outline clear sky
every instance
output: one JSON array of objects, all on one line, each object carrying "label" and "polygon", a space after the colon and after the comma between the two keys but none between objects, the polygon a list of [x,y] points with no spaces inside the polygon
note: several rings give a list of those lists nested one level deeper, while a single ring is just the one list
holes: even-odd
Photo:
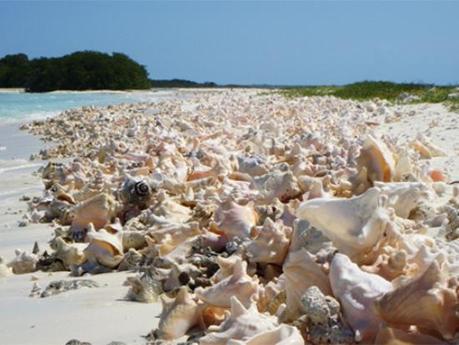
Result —
[{"label": "clear sky", "polygon": [[84,49],[125,53],[146,66],[152,79],[178,78],[222,83],[317,84],[339,84],[362,80],[383,80],[446,83],[459,83],[459,1],[370,1],[285,1],[281,2],[243,1],[160,1],[142,2],[138,1],[120,2],[98,1],[74,2],[0,2],[0,55],[23,52],[31,57],[46,56],[57,56]]}]

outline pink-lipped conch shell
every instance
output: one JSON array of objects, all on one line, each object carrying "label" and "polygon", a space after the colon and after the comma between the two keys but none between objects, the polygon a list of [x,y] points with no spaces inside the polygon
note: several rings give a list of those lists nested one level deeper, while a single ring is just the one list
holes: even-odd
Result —
[{"label": "pink-lipped conch shell", "polygon": [[459,306],[458,287],[457,280],[451,278],[448,273],[448,266],[441,253],[428,267],[420,276],[416,277],[401,285],[394,290],[387,293],[376,302],[376,309],[384,320],[390,325],[399,326],[397,327],[414,325],[423,332],[429,332],[432,334],[439,335],[448,340],[452,339],[459,329],[459,316],[458,311]]},{"label": "pink-lipped conch shell", "polygon": [[122,260],[123,256],[122,233],[112,234],[103,229],[102,229],[97,232],[93,231],[88,232],[89,245],[83,251],[87,261],[101,265],[110,268],[116,268]]},{"label": "pink-lipped conch shell", "polygon": [[411,143],[411,146],[419,153],[421,158],[424,159],[429,159],[435,157],[439,157],[446,156],[446,153],[440,148],[434,144],[426,137],[421,135],[415,140]]},{"label": "pink-lipped conch shell", "polygon": [[258,217],[252,202],[251,202],[244,206],[242,206],[229,199],[227,201],[223,202],[215,212],[215,222],[217,229],[225,235],[229,239],[236,237],[244,239],[249,237],[252,227],[256,225]]},{"label": "pink-lipped conch shell", "polygon": [[379,330],[375,340],[374,344],[381,345],[418,345],[422,344],[427,345],[447,345],[447,343],[440,340],[434,337],[418,333],[419,332],[410,332],[399,329],[394,328],[390,328],[384,325]]},{"label": "pink-lipped conch shell", "polygon": [[283,266],[283,276],[285,279],[286,301],[287,307],[287,315],[289,319],[294,319],[300,316],[301,312],[301,298],[307,289],[315,284],[325,295],[331,295],[331,290],[328,277],[325,272],[321,269],[320,265],[315,262],[314,256],[305,249],[303,248],[289,254]]},{"label": "pink-lipped conch shell", "polygon": [[210,279],[213,284],[217,283],[227,277],[233,274],[234,266],[237,265],[241,265],[242,263],[242,258],[237,255],[233,255],[227,258],[221,256],[217,256],[216,258],[217,264],[218,264],[220,268],[219,269]]},{"label": "pink-lipped conch shell", "polygon": [[360,156],[357,158],[358,170],[360,171],[364,168],[366,169],[367,177],[370,182],[380,181],[387,182],[391,181],[393,177],[395,164],[394,158],[392,153],[383,141],[381,141],[370,135],[368,135],[364,141],[363,145],[360,152]]},{"label": "pink-lipped conch shell", "polygon": [[375,337],[381,320],[374,306],[374,301],[381,297],[392,289],[392,284],[379,276],[374,274],[364,272],[346,256],[342,254],[336,254],[333,259],[330,268],[329,278],[333,294],[341,303],[346,321],[348,322],[356,334],[365,343],[371,343]]},{"label": "pink-lipped conch shell", "polygon": [[231,314],[220,326],[210,326],[208,330],[211,332],[201,338],[199,344],[202,345],[227,345],[232,340],[239,340],[246,341],[258,334],[273,330],[279,326],[276,318],[266,314],[262,314],[258,312],[255,304],[252,304],[247,310],[244,306],[235,296],[228,295],[230,300]]},{"label": "pink-lipped conch shell", "polygon": [[321,231],[332,241],[334,245],[340,252],[349,256],[354,260],[359,261],[360,256],[371,250],[376,243],[382,238],[387,225],[390,221],[390,215],[387,209],[384,207],[387,200],[385,196],[381,196],[380,190],[376,188],[371,188],[362,195],[348,199],[342,198],[320,198],[306,201],[301,204],[297,210],[296,214],[301,219],[307,220],[311,225]]},{"label": "pink-lipped conch shell", "polygon": [[271,204],[275,199],[279,199],[282,202],[286,202],[301,195],[301,190],[295,177],[289,170],[288,172],[271,172],[261,176],[254,178],[251,184],[252,188],[258,190],[260,194],[256,201],[259,203]]},{"label": "pink-lipped conch shell", "polygon": [[85,260],[84,249],[88,245],[84,243],[72,243],[70,244],[64,241],[61,237],[57,237],[54,241],[55,254],[56,258],[60,259],[64,265],[68,269],[74,265],[81,265]]},{"label": "pink-lipped conch shell", "polygon": [[396,215],[402,218],[408,218],[412,210],[414,210],[420,203],[422,201],[427,199],[428,195],[426,187],[423,183],[415,182],[397,182],[389,183],[375,182],[375,186],[388,197],[388,206],[394,209]]},{"label": "pink-lipped conch shell", "polygon": [[245,306],[249,306],[253,300],[258,297],[259,288],[258,279],[251,277],[247,274],[247,262],[243,261],[237,261],[233,267],[233,271],[231,275],[223,279],[217,283],[209,287],[205,288],[200,287],[195,290],[196,296],[207,303],[215,306],[229,308],[230,306],[229,296],[235,296]]},{"label": "pink-lipped conch shell", "polygon": [[85,230],[90,222],[94,225],[95,229],[99,229],[110,223],[115,217],[117,212],[118,206],[117,202],[108,194],[102,193],[90,198],[78,205],[74,209],[74,217],[71,226],[72,231]]},{"label": "pink-lipped conch shell", "polygon": [[169,298],[164,295],[160,297],[162,304],[162,310],[158,327],[159,335],[162,339],[170,340],[182,337],[188,330],[199,322],[200,316],[200,308],[189,292],[188,292],[186,287],[181,287],[174,299]]},{"label": "pink-lipped conch shell", "polygon": [[288,345],[305,345],[304,340],[298,328],[285,324],[281,324],[280,326],[272,330],[260,333],[252,337],[245,341],[241,340],[229,340],[227,345]]},{"label": "pink-lipped conch shell", "polygon": [[247,243],[246,248],[247,254],[251,262],[282,265],[287,254],[290,242],[291,233],[291,229],[284,226],[282,221],[273,222],[270,218],[267,218],[262,226],[254,228],[255,232],[257,233],[255,238]]}]

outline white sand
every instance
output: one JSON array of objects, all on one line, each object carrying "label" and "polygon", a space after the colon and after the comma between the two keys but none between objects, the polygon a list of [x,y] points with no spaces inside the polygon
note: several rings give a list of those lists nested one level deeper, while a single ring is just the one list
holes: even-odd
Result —
[{"label": "white sand", "polygon": [[[50,274],[37,272],[38,273],[0,278],[0,345],[29,344],[60,345],[73,338],[90,342],[94,345],[103,345],[115,340],[131,344],[144,344],[145,340],[141,336],[146,334],[156,326],[160,309],[160,304],[142,304],[123,300],[127,290],[122,284],[128,273],[115,273],[86,277],[99,283],[101,288],[82,288],[46,298],[32,298],[28,296],[33,285],[32,276],[39,277],[38,282],[43,289],[49,281],[60,279],[71,279],[67,272]],[[31,153],[39,150],[40,145],[37,140],[11,127],[0,127],[0,146],[6,146],[6,150],[0,152],[0,255],[9,258],[13,257],[15,248],[25,249],[30,251],[35,240],[44,248],[53,231],[48,225],[32,225],[22,228],[17,226],[26,208],[26,204],[17,200],[23,195],[33,196],[41,194],[42,186],[40,179],[30,173],[38,166],[26,166],[31,163],[25,160]],[[449,113],[442,105],[417,105],[403,107],[407,110],[415,110],[415,114],[411,116],[405,111],[398,122],[385,123],[374,130],[378,133],[406,136],[407,141],[413,139],[418,132],[427,133],[431,120],[438,120],[438,125],[429,131],[431,140],[447,152],[448,156],[432,159],[432,165],[446,169],[452,179],[459,179],[459,160],[458,156],[459,142],[457,114]]]},{"label": "white sand", "polygon": [[[92,289],[86,288],[66,292],[46,298],[30,298],[29,294],[33,286],[32,276],[39,277],[38,283],[44,289],[49,281],[64,279],[72,279],[67,272],[50,273],[37,272],[33,274],[17,275],[0,279],[0,345],[28,344],[43,345],[62,345],[74,338],[90,342],[94,345],[104,345],[116,340],[131,344],[144,344],[145,340],[140,336],[145,335],[155,327],[158,321],[156,317],[160,312],[160,304],[146,304],[123,301],[127,288],[122,285],[127,276],[132,275],[126,272],[85,277],[97,281],[101,287]],[[39,140],[17,129],[17,125],[0,126],[0,146],[6,146],[6,150],[0,151],[0,255],[8,260],[14,258],[14,249],[18,248],[31,251],[36,240],[41,248],[45,248],[53,233],[53,229],[47,224],[30,224],[25,227],[19,227],[18,223],[22,218],[27,208],[27,203],[19,200],[21,196],[26,195],[31,197],[41,195],[43,187],[40,177],[31,174],[43,163],[27,161],[31,153],[38,152],[42,145]]]},{"label": "white sand", "polygon": [[[420,104],[416,105],[408,105],[402,106],[403,112],[398,122],[384,123],[376,129],[376,133],[395,136],[399,136],[408,142],[416,138],[418,134],[426,135],[431,141],[445,152],[447,156],[441,157],[435,157],[424,162],[434,168],[439,168],[445,171],[448,175],[450,180],[459,180],[459,113],[449,112],[448,108],[441,104]],[[415,112],[411,116],[410,112]]]}]

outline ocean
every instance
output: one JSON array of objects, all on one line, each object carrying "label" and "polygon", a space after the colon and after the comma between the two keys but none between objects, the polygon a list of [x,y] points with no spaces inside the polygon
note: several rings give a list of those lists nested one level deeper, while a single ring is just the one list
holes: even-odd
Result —
[{"label": "ocean", "polygon": [[0,125],[7,123],[17,123],[24,122],[36,119],[41,119],[56,115],[65,110],[89,105],[102,106],[113,104],[144,102],[153,101],[171,94],[171,90],[163,90],[159,91],[144,91],[122,92],[63,92],[41,93],[7,92],[0,92]]},{"label": "ocean", "polygon": [[65,110],[87,106],[104,106],[124,103],[153,102],[174,97],[175,90],[145,91],[121,92],[63,92],[41,93],[27,93],[1,90],[0,95],[0,175],[7,173],[16,173],[17,169],[30,168],[41,165],[40,163],[29,161],[30,153],[37,153],[45,145],[38,138],[19,130],[19,126],[23,123],[38,119],[42,119],[55,116]]}]

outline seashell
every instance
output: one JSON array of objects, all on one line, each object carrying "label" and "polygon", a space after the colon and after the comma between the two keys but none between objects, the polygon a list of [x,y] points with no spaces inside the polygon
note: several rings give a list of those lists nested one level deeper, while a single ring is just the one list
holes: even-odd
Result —
[{"label": "seashell", "polygon": [[324,294],[329,295],[331,294],[331,290],[328,277],[319,265],[314,261],[314,256],[305,249],[303,248],[289,254],[283,266],[283,274],[285,281],[287,315],[290,320],[296,319],[301,313],[302,308],[301,303],[301,299],[307,289],[312,286],[317,286]]},{"label": "seashell", "polygon": [[443,171],[439,169],[432,169],[428,173],[433,182],[446,182],[446,178],[447,179]]},{"label": "seashell", "polygon": [[174,199],[167,196],[164,191],[158,193],[157,199],[157,203],[150,208],[151,213],[155,216],[165,219],[170,223],[178,224],[187,222],[191,216],[191,210],[187,207],[183,206],[175,201]]},{"label": "seashell", "polygon": [[277,345],[304,345],[305,343],[303,338],[301,334],[297,328],[286,324],[281,324],[280,326],[272,330],[260,333],[252,337],[245,341],[232,339],[228,341],[227,345],[264,345],[268,344]]},{"label": "seashell", "polygon": [[289,171],[285,172],[271,172],[259,177],[255,177],[251,185],[255,189],[259,191],[260,195],[257,199],[258,202],[268,204],[272,203],[276,198],[285,203],[292,199],[299,197],[302,193],[294,175]]},{"label": "seashell", "polygon": [[247,310],[244,306],[237,298],[236,296],[230,296],[230,305],[231,309],[229,318],[224,321],[220,326],[213,326],[209,327],[210,333],[201,338],[199,344],[202,345],[225,345],[234,340],[248,341],[252,337],[258,334],[273,330],[277,328],[278,324],[275,317],[262,314],[258,312],[255,305],[253,303]]},{"label": "seashell", "polygon": [[108,268],[116,268],[123,259],[123,246],[121,234],[112,234],[103,229],[96,232],[88,232],[89,244],[83,251],[88,262],[99,264]]},{"label": "seashell", "polygon": [[143,260],[143,255],[139,252],[136,250],[132,248],[130,248],[124,255],[123,259],[120,263],[118,270],[121,271],[129,270],[136,271],[139,269]]},{"label": "seashell", "polygon": [[342,254],[336,254],[331,263],[329,277],[333,295],[340,301],[344,314],[346,320],[350,325],[356,334],[358,334],[365,343],[369,343],[374,340],[381,320],[373,304],[380,297],[392,290],[392,285],[380,276],[373,274],[364,272],[346,256]]},{"label": "seashell", "polygon": [[390,328],[386,326],[382,326],[379,330],[374,343],[380,345],[417,345],[421,344],[430,345],[446,345],[447,343],[440,340],[434,337],[414,332],[409,332],[399,329],[394,328]]},{"label": "seashell", "polygon": [[161,298],[162,308],[158,329],[159,336],[164,339],[169,340],[180,338],[192,327],[198,323],[200,318],[200,308],[189,293],[186,287],[181,287],[178,292],[175,299],[171,299],[162,294]]},{"label": "seashell", "polygon": [[0,278],[6,277],[12,274],[11,270],[5,263],[3,257],[0,256]]},{"label": "seashell", "polygon": [[428,198],[427,188],[423,183],[413,182],[399,182],[387,183],[375,182],[374,186],[381,190],[388,198],[388,206],[394,209],[397,216],[404,218],[408,218],[410,214],[415,208],[419,206],[420,202]]},{"label": "seashell", "polygon": [[30,273],[36,271],[36,266],[39,259],[37,255],[30,253],[31,254],[19,249],[15,249],[15,258],[8,263],[7,267],[11,268],[12,272],[15,274],[21,274]]},{"label": "seashell", "polygon": [[270,263],[280,265],[283,263],[287,254],[290,242],[291,229],[284,226],[281,220],[275,223],[269,218],[266,219],[262,227],[253,228],[257,234],[255,238],[249,242],[245,247],[250,261],[260,263]]},{"label": "seashell", "polygon": [[451,286],[451,282],[448,275],[448,267],[441,257],[437,257],[421,275],[401,284],[397,289],[388,292],[375,303],[376,309],[384,320],[391,325],[402,326],[407,326],[414,325],[420,330],[432,332],[439,334],[445,339],[452,339],[459,328],[459,316],[457,312],[459,301],[457,286]]},{"label": "seashell", "polygon": [[233,273],[235,265],[242,265],[242,258],[237,255],[233,255],[227,258],[220,256],[216,256],[216,261],[220,268],[219,269],[211,278],[211,283],[215,284],[227,277],[231,276]]},{"label": "seashell", "polygon": [[233,271],[231,275],[221,280],[217,283],[205,289],[201,287],[195,289],[196,296],[205,302],[215,306],[229,308],[230,304],[229,297],[234,296],[238,298],[238,301],[244,305],[249,306],[253,300],[257,298],[259,290],[258,280],[249,276],[247,273],[247,263],[243,261],[237,261],[233,267]]},{"label": "seashell", "polygon": [[232,239],[235,237],[242,239],[248,238],[252,227],[256,225],[258,217],[252,202],[244,206],[242,206],[229,199],[227,201],[223,202],[215,212],[215,223],[218,230],[224,234],[228,239]]},{"label": "seashell", "polygon": [[122,284],[125,286],[130,286],[126,297],[128,300],[135,301],[143,303],[152,303],[157,302],[159,294],[161,293],[160,287],[156,284],[150,280],[142,279],[142,277],[135,276],[131,277],[127,277],[126,281]]},{"label": "seashell", "polygon": [[86,259],[83,250],[88,245],[80,243],[75,243],[69,244],[62,239],[61,237],[57,237],[53,243],[53,247],[55,250],[54,256],[55,255],[57,259],[61,260],[65,268],[69,269],[72,265],[81,265]]},{"label": "seashell", "polygon": [[66,202],[54,199],[50,203],[45,212],[44,220],[49,222],[55,219],[58,219],[61,225],[71,225],[73,218],[72,209],[72,205]]},{"label": "seashell", "polygon": [[392,152],[389,149],[383,142],[370,135],[368,135],[364,141],[360,152],[360,156],[357,158],[358,170],[366,168],[367,176],[368,180],[372,182],[377,181],[381,181],[388,182],[392,180],[394,172],[395,164]]},{"label": "seashell", "polygon": [[420,155],[422,159],[430,159],[434,157],[439,157],[446,156],[446,153],[441,149],[424,136],[421,135],[415,140],[411,143],[411,145]]},{"label": "seashell", "polygon": [[120,193],[121,193],[121,197],[126,203],[140,206],[141,207],[145,207],[150,201],[153,194],[153,190],[152,186],[148,181],[141,179],[128,176],[123,183]]},{"label": "seashell", "polygon": [[303,202],[297,210],[297,216],[302,219],[307,220],[311,225],[324,233],[333,243],[339,251],[358,261],[360,256],[371,249],[383,235],[386,227],[390,220],[388,210],[382,206],[386,199],[380,197],[380,191],[376,188],[371,188],[362,195],[348,199],[334,198],[329,199],[325,198],[319,198]]},{"label": "seashell", "polygon": [[247,157],[241,156],[237,156],[237,168],[239,172],[247,174],[251,176],[260,176],[265,174],[269,171],[262,157],[257,156]]},{"label": "seashell", "polygon": [[96,195],[76,206],[74,210],[74,216],[71,227],[72,231],[86,229],[89,223],[92,223],[96,229],[102,228],[106,225],[111,222],[116,215],[118,207],[117,202],[109,195],[104,193]]}]

